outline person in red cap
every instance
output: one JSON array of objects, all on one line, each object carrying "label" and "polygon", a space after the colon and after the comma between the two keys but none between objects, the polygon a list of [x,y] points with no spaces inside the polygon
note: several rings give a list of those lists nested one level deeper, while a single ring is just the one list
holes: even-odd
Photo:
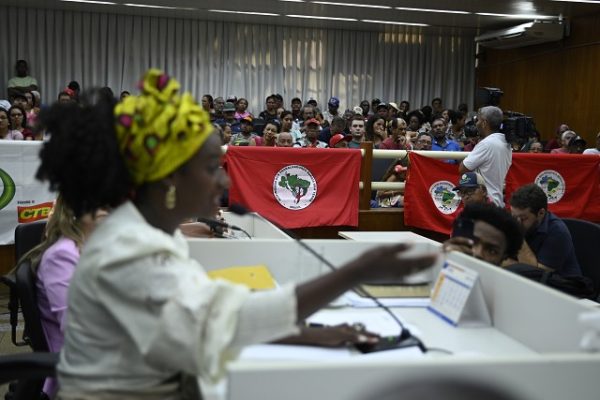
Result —
[{"label": "person in red cap", "polygon": [[350,135],[336,134],[331,137],[331,138],[329,142],[329,147],[332,148],[348,148],[348,142],[352,141],[352,136]]},{"label": "person in red cap", "polygon": [[294,147],[317,148],[325,148],[329,146],[326,143],[318,140],[320,124],[318,120],[314,118],[311,118],[304,122],[305,128],[305,137],[297,141],[294,145]]}]

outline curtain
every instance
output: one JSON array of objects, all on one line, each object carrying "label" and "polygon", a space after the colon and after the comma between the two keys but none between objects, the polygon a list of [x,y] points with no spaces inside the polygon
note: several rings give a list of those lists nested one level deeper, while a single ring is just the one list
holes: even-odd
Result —
[{"label": "curtain", "polygon": [[72,80],[78,81],[84,89],[94,86],[110,86],[117,96],[122,90],[136,91],[136,84],[146,69],[153,67],[162,68],[180,81],[184,90],[189,91],[198,99],[207,92],[215,97],[232,95],[248,98],[252,113],[263,111],[266,96],[273,93],[281,93],[288,109],[291,98],[298,96],[305,101],[310,97],[315,98],[323,108],[330,96],[340,97],[342,109],[355,107],[363,99],[379,98],[385,102],[409,100],[413,109],[429,103],[433,97],[441,97],[446,107],[455,107],[461,102],[473,103],[475,59],[473,36],[458,30],[451,34],[411,27],[393,27],[381,32],[372,32],[217,22],[199,20],[0,6],[0,34],[4,41],[0,48],[0,98],[6,97],[6,83],[14,74],[14,64],[18,58],[29,61],[30,75],[38,80],[44,102],[54,101],[61,90]]}]

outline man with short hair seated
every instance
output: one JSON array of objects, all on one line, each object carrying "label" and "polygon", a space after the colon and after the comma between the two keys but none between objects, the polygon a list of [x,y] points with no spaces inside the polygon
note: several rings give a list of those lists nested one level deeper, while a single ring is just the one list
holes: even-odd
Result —
[{"label": "man with short hair seated", "polygon": [[519,224],[507,211],[492,204],[478,203],[470,203],[465,206],[464,210],[457,219],[453,229],[452,238],[444,242],[444,249],[448,251],[455,250],[468,254],[497,266],[510,259],[516,259],[517,254],[523,242],[523,237]]},{"label": "man with short hair seated", "polygon": [[563,221],[548,210],[548,203],[546,193],[538,186],[532,183],[521,187],[514,192],[510,200],[511,210],[512,215],[519,221],[524,231],[525,240],[518,256],[519,262],[554,271],[562,276],[582,276],[581,270],[576,257],[573,242],[569,230]]}]

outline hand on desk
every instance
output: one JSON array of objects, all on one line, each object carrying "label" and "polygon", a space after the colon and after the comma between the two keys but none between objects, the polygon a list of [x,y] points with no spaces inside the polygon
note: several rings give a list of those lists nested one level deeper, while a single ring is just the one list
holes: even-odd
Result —
[{"label": "hand on desk", "polygon": [[371,332],[367,331],[362,326],[353,326],[347,324],[319,327],[302,327],[299,335],[287,337],[273,343],[282,344],[308,345],[324,347],[339,347],[359,344],[374,345],[379,342],[380,336]]}]

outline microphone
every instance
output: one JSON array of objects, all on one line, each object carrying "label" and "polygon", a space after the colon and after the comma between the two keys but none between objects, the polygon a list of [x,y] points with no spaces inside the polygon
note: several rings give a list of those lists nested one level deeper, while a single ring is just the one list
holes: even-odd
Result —
[{"label": "microphone", "polygon": [[[359,295],[368,298],[374,302],[376,306],[388,314],[396,323],[400,328],[400,335],[396,336],[382,338],[376,345],[368,345],[358,344],[354,346],[363,353],[368,353],[387,350],[418,346],[423,353],[427,353],[427,348],[422,341],[412,334],[392,311],[375,297],[366,291],[358,287],[350,289]],[[237,215],[243,216],[249,214],[266,222],[273,224],[290,236],[294,241],[333,271],[338,270],[335,266],[319,253],[307,244],[299,237],[294,233],[287,229],[280,226],[257,213],[252,213],[246,208],[239,204],[233,204],[229,206],[229,211]]]},{"label": "microphone", "polygon": [[252,239],[251,235],[243,229],[235,225],[229,224],[223,221],[218,220],[209,218],[199,217],[196,221],[204,223],[209,226],[211,230],[218,234],[220,234],[223,238],[222,231],[224,229],[229,229],[243,232],[250,239]]}]

